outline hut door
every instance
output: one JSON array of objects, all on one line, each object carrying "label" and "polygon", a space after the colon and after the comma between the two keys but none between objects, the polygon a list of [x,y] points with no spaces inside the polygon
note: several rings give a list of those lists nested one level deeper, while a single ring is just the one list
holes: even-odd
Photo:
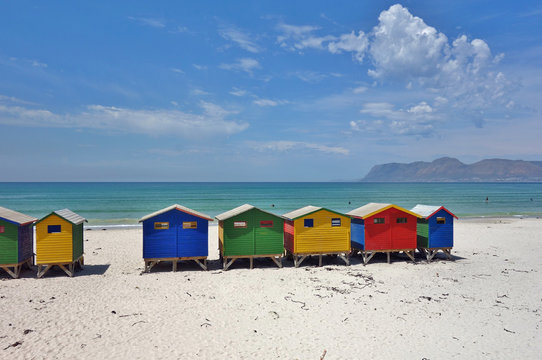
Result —
[{"label": "hut door", "polygon": [[378,214],[366,220],[365,223],[367,237],[365,241],[365,246],[366,250],[384,250],[391,249],[391,231],[390,216],[387,214]]}]

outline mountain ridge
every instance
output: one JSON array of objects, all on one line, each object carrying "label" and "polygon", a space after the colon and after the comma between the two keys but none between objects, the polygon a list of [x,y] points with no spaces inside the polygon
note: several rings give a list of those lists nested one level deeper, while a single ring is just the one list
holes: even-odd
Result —
[{"label": "mountain ridge", "polygon": [[481,160],[471,164],[466,164],[455,158],[449,157],[443,157],[430,162],[418,161],[410,163],[388,163],[373,166],[367,174],[361,181],[366,182],[538,182],[542,181],[542,161],[536,161],[514,160],[494,158]]}]

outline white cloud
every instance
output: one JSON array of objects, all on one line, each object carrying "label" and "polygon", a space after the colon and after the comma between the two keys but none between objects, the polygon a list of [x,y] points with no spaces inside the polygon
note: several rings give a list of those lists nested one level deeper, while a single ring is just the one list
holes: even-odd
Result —
[{"label": "white cloud", "polygon": [[360,86],[355,88],[351,91],[355,94],[359,94],[364,93],[368,90],[368,88],[364,86]]},{"label": "white cloud", "polygon": [[164,20],[160,19],[153,18],[139,17],[132,17],[130,16],[127,18],[141,25],[150,26],[156,28],[164,28],[166,25]]},{"label": "white cloud", "polygon": [[368,74],[377,81],[375,85],[388,83],[401,85],[412,94],[420,94],[419,101],[429,98],[435,98],[434,106],[438,106],[442,112],[444,107],[448,108],[449,118],[460,113],[462,118],[468,118],[480,127],[489,112],[501,117],[503,111],[507,111],[511,102],[509,95],[515,85],[508,80],[504,73],[495,69],[504,55],[493,55],[488,44],[480,39],[469,39],[465,34],[452,41],[443,33],[425,23],[423,19],[413,15],[403,5],[397,4],[380,13],[377,24],[367,34],[362,31],[346,33],[339,36],[316,34],[320,29],[313,26],[296,26],[281,24],[276,28],[281,34],[277,39],[282,47],[295,51],[307,48],[315,48],[328,51],[334,54],[351,53],[355,61],[369,65]]},{"label": "white cloud", "polygon": [[243,90],[235,87],[228,93],[234,96],[241,97],[242,97],[248,94],[249,93],[245,90]]},{"label": "white cloud", "polygon": [[210,93],[201,89],[193,89],[191,92],[192,95],[201,96],[211,95],[210,94]]},{"label": "white cloud", "polygon": [[48,127],[100,129],[118,132],[139,133],[150,135],[177,135],[191,138],[201,136],[238,133],[249,127],[247,123],[225,120],[236,112],[226,110],[215,104],[202,101],[200,105],[202,112],[197,114],[175,110],[138,110],[116,107],[97,105],[90,105],[84,112],[73,114],[56,114],[48,110],[38,109],[32,109],[20,106],[8,106],[0,104],[0,124],[30,127]]},{"label": "white cloud", "polygon": [[368,41],[366,36],[363,31],[359,31],[357,36],[354,32],[340,35],[339,37],[331,35],[317,36],[312,34],[320,28],[308,25],[303,26],[299,26],[281,23],[276,28],[282,33],[276,38],[281,47],[294,51],[298,51],[309,48],[323,50],[327,50],[333,54],[345,52],[349,52],[353,53],[354,58],[360,62],[362,61],[368,45]]},{"label": "white cloud", "polygon": [[180,74],[184,74],[186,73],[182,70],[177,68],[171,68],[170,70],[173,72]]},{"label": "white cloud", "polygon": [[288,104],[289,102],[286,100],[280,100],[262,99],[257,99],[253,101],[253,103],[261,107],[274,107],[280,105]]},{"label": "white cloud", "polygon": [[343,76],[342,74],[338,73],[324,73],[313,71],[298,71],[291,74],[290,75],[290,76],[294,76],[305,82],[310,83],[317,83],[324,80],[324,79],[331,78],[338,78]]},{"label": "white cloud", "polygon": [[382,11],[379,17],[379,24],[373,29],[370,47],[370,52],[375,69],[370,71],[370,75],[376,78],[389,77],[407,78],[430,77],[438,73],[441,64],[446,51],[448,39],[444,34],[437,32],[435,28],[426,25],[422,19],[414,16],[403,6],[398,4],[391,6],[387,11]]},{"label": "white cloud", "polygon": [[363,31],[359,31],[357,37],[353,30],[350,34],[342,34],[337,41],[331,42],[328,45],[328,50],[333,54],[337,54],[343,52],[351,52],[357,61],[362,62],[364,58],[366,50],[368,46],[368,39]]},{"label": "white cloud", "polygon": [[349,155],[349,150],[343,147],[322,145],[320,144],[306,142],[288,141],[270,141],[268,142],[249,142],[249,146],[255,150],[263,152],[271,151],[276,152],[301,151],[305,150],[309,150],[332,154],[341,155]]},{"label": "white cloud", "polygon": [[237,44],[241,48],[252,53],[257,53],[261,52],[261,48],[252,40],[250,35],[240,30],[233,27],[223,28],[219,30],[219,33],[224,39],[229,40]]},{"label": "white cloud", "polygon": [[440,98],[446,99],[450,106],[460,109],[471,117],[485,109],[503,106],[509,102],[507,94],[511,85],[502,72],[493,70],[502,58],[502,55],[493,56],[487,43],[480,39],[469,40],[464,34],[450,43],[446,36],[424,22],[421,18],[414,16],[405,8],[400,5],[395,5],[380,14],[379,23],[373,30],[369,50],[374,68],[368,72],[375,79],[407,83],[410,90],[414,84],[424,89],[436,92]]},{"label": "white cloud", "polygon": [[218,66],[222,69],[247,72],[249,75],[253,75],[253,70],[261,68],[261,67],[258,61],[252,58],[242,58],[237,60],[237,62],[230,64],[222,64]]},{"label": "white cloud", "polygon": [[202,70],[207,70],[207,66],[198,64],[193,64],[193,67],[196,69],[201,71]]},{"label": "white cloud", "polygon": [[365,103],[359,113],[376,119],[372,121],[363,120],[350,122],[350,128],[355,131],[384,131],[388,130],[395,134],[402,135],[432,135],[434,132],[434,124],[440,120],[440,115],[434,112],[433,108],[425,102],[421,102],[406,109],[396,109],[393,104],[382,102],[377,103]]}]

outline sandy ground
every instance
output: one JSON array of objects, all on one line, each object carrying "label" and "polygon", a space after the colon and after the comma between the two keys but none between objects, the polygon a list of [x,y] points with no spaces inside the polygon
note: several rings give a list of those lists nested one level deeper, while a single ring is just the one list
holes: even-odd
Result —
[{"label": "sandy ground", "polygon": [[[85,231],[85,269],[70,279],[59,270],[50,271],[44,279],[35,279],[35,271],[24,270],[20,280],[9,279],[5,273],[0,273],[0,359],[107,358],[292,359],[442,359],[446,358],[539,359],[542,351],[542,219],[488,219],[455,222],[455,261],[438,260],[428,264],[419,258],[416,264],[403,257],[392,257],[392,264],[387,264],[385,256],[375,257],[369,265],[363,267],[358,256],[349,267],[334,258],[324,260],[324,267],[317,267],[317,258],[296,269],[289,260],[280,270],[269,260],[255,261],[255,269],[249,270],[247,260],[237,261],[228,272],[221,271],[219,261],[210,261],[210,271],[205,272],[192,263],[182,264],[174,274],[169,263],[154,268],[151,274],[143,274],[141,229]],[[210,259],[217,259],[216,225],[210,229]]]}]

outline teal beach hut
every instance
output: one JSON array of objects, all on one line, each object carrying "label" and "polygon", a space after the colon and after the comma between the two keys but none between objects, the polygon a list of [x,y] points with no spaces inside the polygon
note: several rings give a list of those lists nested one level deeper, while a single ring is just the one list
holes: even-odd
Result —
[{"label": "teal beach hut", "polygon": [[417,247],[420,252],[424,253],[428,262],[440,251],[444,252],[447,257],[451,260],[451,250],[454,245],[454,234],[453,227],[454,219],[458,219],[455,215],[443,206],[434,206],[418,204],[410,210],[422,216],[417,220]]},{"label": "teal beach hut", "polygon": [[33,225],[38,219],[0,206],[0,268],[4,269],[8,274],[14,278],[18,278],[23,264],[26,264],[29,268],[32,264],[33,256]]}]

